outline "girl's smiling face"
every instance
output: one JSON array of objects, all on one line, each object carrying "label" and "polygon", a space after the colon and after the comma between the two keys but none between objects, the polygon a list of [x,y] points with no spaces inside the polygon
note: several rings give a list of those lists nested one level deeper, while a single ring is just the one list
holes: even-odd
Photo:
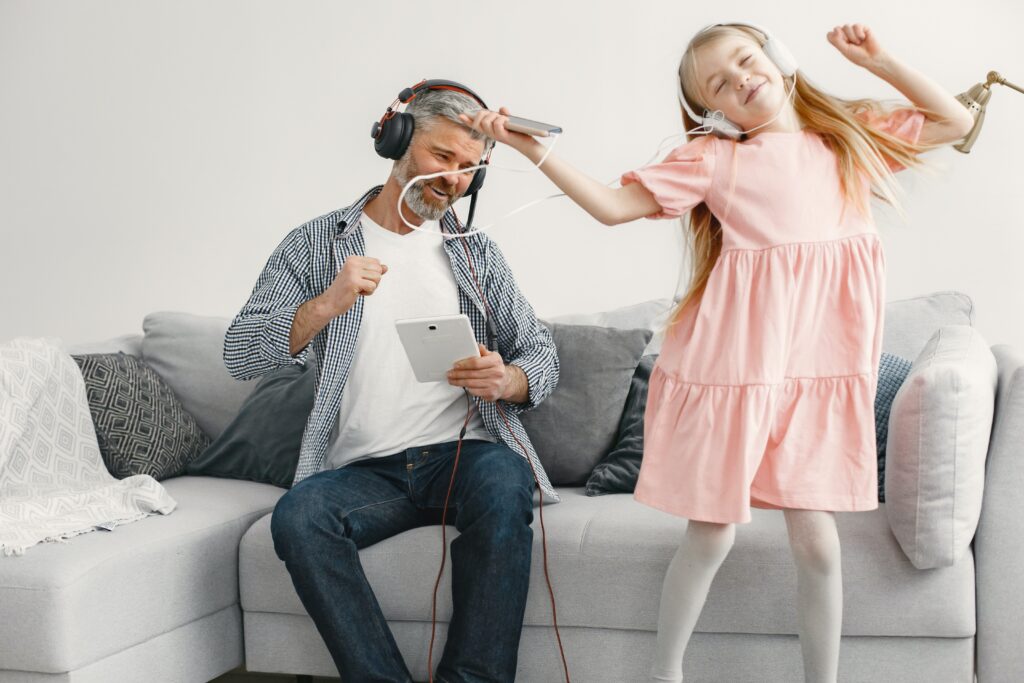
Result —
[{"label": "girl's smiling face", "polygon": [[[792,107],[787,97],[787,88],[780,71],[754,39],[741,35],[727,34],[698,47],[694,52],[695,84],[687,84],[686,92],[694,95],[708,111],[720,110],[726,118],[746,131],[775,117],[782,107]],[[766,131],[791,118],[783,115],[760,130]]]}]

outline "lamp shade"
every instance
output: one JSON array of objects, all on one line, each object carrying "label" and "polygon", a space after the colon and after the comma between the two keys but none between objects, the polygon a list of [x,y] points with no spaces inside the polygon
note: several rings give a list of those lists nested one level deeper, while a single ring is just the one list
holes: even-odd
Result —
[{"label": "lamp shade", "polygon": [[975,121],[973,127],[960,143],[954,145],[954,149],[964,153],[969,153],[980,132],[985,115],[985,107],[991,96],[991,90],[987,84],[977,83],[967,91],[956,96],[957,100],[967,108]]},{"label": "lamp shade", "polygon": [[1000,84],[1024,93],[1024,88],[1009,82],[997,72],[991,70],[987,75],[986,83],[977,83],[967,91],[956,96],[957,100],[967,108],[975,120],[974,126],[961,142],[954,146],[954,149],[968,154],[978,136],[984,119],[986,106],[991,95],[990,85]]}]

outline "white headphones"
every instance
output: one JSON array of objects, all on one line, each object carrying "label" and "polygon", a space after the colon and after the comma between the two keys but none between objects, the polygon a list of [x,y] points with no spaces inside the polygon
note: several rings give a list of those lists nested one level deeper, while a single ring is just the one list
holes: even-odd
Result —
[{"label": "white headphones", "polygon": [[[717,26],[744,26],[760,32],[765,38],[766,42],[761,46],[764,53],[777,67],[784,77],[795,76],[798,66],[796,59],[783,43],[774,37],[764,28],[757,25],[741,22],[728,22],[708,25],[699,31],[697,35]],[[686,99],[677,70],[676,81],[678,99],[685,112],[702,128],[708,133],[714,134],[733,139],[737,139],[746,132],[737,125],[725,118],[724,114],[717,110],[713,112],[706,110],[700,117],[695,113]]]}]

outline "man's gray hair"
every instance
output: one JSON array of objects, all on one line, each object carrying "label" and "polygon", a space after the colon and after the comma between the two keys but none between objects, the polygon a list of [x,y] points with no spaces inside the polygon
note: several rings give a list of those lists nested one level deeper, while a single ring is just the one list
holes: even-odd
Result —
[{"label": "man's gray hair", "polygon": [[444,117],[465,128],[470,134],[472,139],[484,141],[484,154],[495,144],[492,139],[477,131],[467,126],[458,118],[459,114],[466,114],[471,117],[481,108],[481,104],[469,96],[453,90],[430,90],[421,91],[407,106],[406,112],[414,117],[414,134],[432,129],[438,117]]}]

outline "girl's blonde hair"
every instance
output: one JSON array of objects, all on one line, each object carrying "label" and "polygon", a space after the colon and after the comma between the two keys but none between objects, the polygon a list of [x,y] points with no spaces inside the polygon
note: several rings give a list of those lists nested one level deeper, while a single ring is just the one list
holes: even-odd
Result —
[{"label": "girl's blonde hair", "polygon": [[[819,134],[824,142],[836,154],[841,189],[847,202],[861,211],[867,212],[869,198],[863,190],[863,177],[869,181],[870,194],[896,207],[899,189],[889,163],[893,162],[905,167],[915,167],[922,164],[916,155],[928,148],[924,145],[910,143],[869,126],[865,121],[886,113],[880,103],[870,99],[844,100],[827,94],[812,85],[797,71],[793,105],[806,130]],[[691,275],[689,287],[670,319],[671,324],[678,322],[689,305],[699,302],[711,272],[720,255],[722,244],[721,223],[711,212],[705,202],[690,210],[686,244],[690,253]],[[692,38],[681,60],[678,74],[682,90],[693,110],[698,113],[706,110],[698,96],[695,50],[727,35],[736,35],[750,39],[763,46],[767,39],[754,29],[738,25],[713,26]],[[688,132],[699,125],[682,109],[685,128]],[[792,77],[784,78],[787,89],[793,87]]]}]

